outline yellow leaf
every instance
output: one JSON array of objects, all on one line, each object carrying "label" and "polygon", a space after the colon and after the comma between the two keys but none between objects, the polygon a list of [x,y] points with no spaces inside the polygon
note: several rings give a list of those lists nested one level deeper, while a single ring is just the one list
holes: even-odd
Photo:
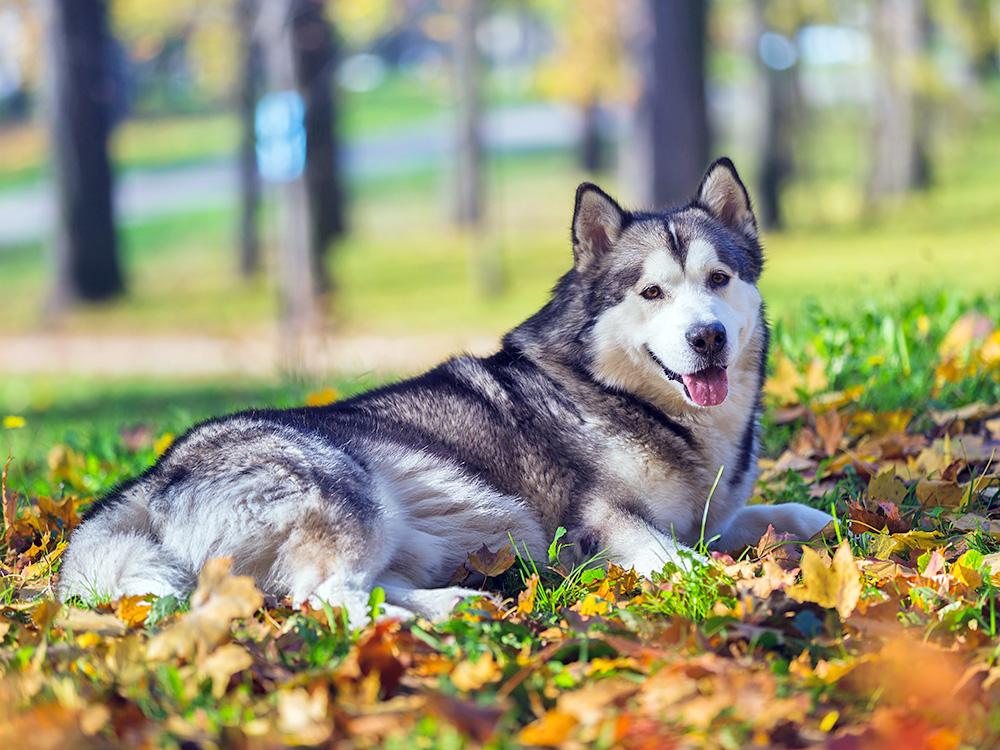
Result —
[{"label": "yellow leaf", "polygon": [[306,745],[310,746],[323,744],[332,732],[332,721],[327,718],[329,697],[325,687],[321,685],[310,693],[303,688],[279,691],[277,701],[278,727],[284,741],[291,745]]},{"label": "yellow leaf", "polygon": [[597,616],[606,614],[610,611],[610,606],[608,602],[599,598],[593,593],[588,593],[582,601],[571,608],[583,616]]},{"label": "yellow leaf", "polygon": [[498,681],[502,676],[502,671],[493,659],[492,653],[486,651],[475,661],[467,659],[462,661],[457,664],[451,674],[451,681],[459,690],[468,691],[477,690],[488,684]]},{"label": "yellow leaf", "polygon": [[783,404],[794,404],[800,401],[798,390],[802,385],[802,379],[791,360],[785,354],[779,354],[776,358],[776,363],[774,373],[766,382],[764,389],[767,394],[773,397]]},{"label": "yellow leaf", "polygon": [[823,559],[816,551],[809,547],[803,547],[803,555],[800,565],[802,573],[802,583],[786,588],[786,593],[795,600],[805,602],[813,602],[823,607],[836,609],[842,619],[846,619],[854,609],[859,599],[861,591],[861,577],[847,541],[840,543],[828,568]]},{"label": "yellow leaf", "polygon": [[932,549],[941,545],[941,536],[938,532],[930,531],[913,530],[904,533],[875,535],[870,549],[874,557],[881,560],[886,560],[893,555],[909,550],[917,549],[922,550]]},{"label": "yellow leaf", "polygon": [[251,577],[230,575],[232,558],[215,558],[207,562],[201,572],[198,585],[191,599],[191,609],[173,624],[156,635],[148,644],[147,657],[151,660],[163,660],[176,657],[191,659],[196,656],[205,656],[228,637],[232,620],[251,616],[264,602]]},{"label": "yellow leaf", "polygon": [[518,736],[518,740],[522,745],[547,747],[557,747],[565,741],[578,722],[571,714],[555,711],[549,711],[540,718],[523,728]]},{"label": "yellow leaf", "polygon": [[165,432],[153,442],[153,449],[156,456],[162,456],[170,447],[174,441],[174,435],[170,432]]},{"label": "yellow leaf", "polygon": [[222,645],[198,665],[198,672],[201,677],[211,678],[213,695],[218,699],[224,695],[229,682],[232,676],[250,667],[254,661],[244,647],[234,643]]},{"label": "yellow leaf", "polygon": [[3,427],[7,429],[19,429],[25,427],[27,423],[24,417],[16,415],[6,415],[2,421]]},{"label": "yellow leaf", "polygon": [[979,357],[984,364],[989,367],[1000,365],[1000,328],[991,334],[986,340],[980,350]]},{"label": "yellow leaf", "polygon": [[321,389],[310,393],[306,396],[306,405],[312,407],[326,406],[335,402],[339,399],[340,395],[336,390],[330,387],[325,387]]},{"label": "yellow leaf", "polygon": [[147,595],[121,597],[117,603],[116,608],[116,615],[129,627],[139,627],[145,622],[151,610],[151,604],[147,599]]},{"label": "yellow leaf", "polygon": [[488,577],[498,576],[510,568],[515,563],[515,556],[510,544],[506,544],[496,552],[491,552],[484,543],[479,550],[468,555],[469,565],[476,571]]},{"label": "yellow leaf", "polygon": [[804,385],[805,389],[808,394],[814,394],[826,389],[829,383],[826,373],[826,369],[824,364],[821,359],[816,358],[811,361],[805,373]]},{"label": "yellow leaf", "polygon": [[989,318],[979,313],[967,313],[958,319],[947,333],[939,346],[939,353],[942,358],[960,358],[965,356],[975,341],[986,339],[994,331],[994,324]]},{"label": "yellow leaf", "polygon": [[833,729],[840,717],[838,710],[831,710],[820,720],[819,727],[821,732],[828,733]]},{"label": "yellow leaf", "polygon": [[538,574],[534,574],[527,580],[525,588],[518,596],[517,612],[522,615],[526,615],[531,614],[534,610],[537,592],[537,588],[539,584],[539,578]]},{"label": "yellow leaf", "polygon": [[902,501],[906,494],[906,485],[896,476],[894,468],[890,467],[881,471],[870,480],[868,487],[868,495],[870,499],[878,501],[886,501],[898,504]]}]

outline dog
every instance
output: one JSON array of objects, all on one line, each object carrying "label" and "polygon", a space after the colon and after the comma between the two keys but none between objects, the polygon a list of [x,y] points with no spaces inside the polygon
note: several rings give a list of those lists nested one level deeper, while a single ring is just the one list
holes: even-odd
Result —
[{"label": "dog", "polygon": [[690,560],[690,546],[709,539],[717,549],[732,550],[756,542],[769,525],[806,541],[831,521],[829,514],[798,504],[744,506],[754,485],[769,331],[757,285],[764,258],[748,193],[731,161],[723,157],[709,167],[689,204],[659,212],[628,212],[600,188],[587,182],[577,188],[572,224],[573,266],[557,283],[546,306],[507,334],[497,352],[488,357],[458,356],[422,375],[327,406],[245,412],[201,423],[176,442],[150,470],[98,502],[73,534],[62,565],[60,598],[187,594],[207,559],[231,555],[235,572],[252,576],[267,595],[343,607],[352,622],[365,622],[372,587],[385,589],[388,616],[444,617],[461,598],[482,592],[447,585],[470,551],[515,540],[535,559],[542,559],[558,526],[580,560],[596,554],[645,575]]}]

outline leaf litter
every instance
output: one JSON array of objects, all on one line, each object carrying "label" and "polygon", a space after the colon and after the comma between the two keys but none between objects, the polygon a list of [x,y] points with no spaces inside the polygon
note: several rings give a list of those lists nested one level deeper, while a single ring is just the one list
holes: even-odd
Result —
[{"label": "leaf litter", "polygon": [[[0,746],[45,748],[131,746],[276,748],[290,745],[330,747],[721,747],[929,748],[994,747],[1000,744],[1000,673],[997,611],[1000,588],[1000,488],[1000,404],[949,397],[953,408],[879,410],[864,401],[871,382],[845,383],[820,352],[777,353],[775,374],[766,388],[770,419],[786,437],[763,465],[756,502],[804,501],[836,513],[836,522],[805,546],[770,528],[751,549],[719,552],[646,579],[612,564],[569,570],[560,561],[557,537],[546,561],[525,560],[516,544],[471,550],[455,581],[482,580],[497,596],[466,601],[445,623],[378,621],[351,633],[337,611],[265,600],[250,578],[233,574],[230,559],[208,561],[189,600],[143,596],[59,605],[52,596],[67,539],[93,495],[87,475],[94,460],[70,446],[53,446],[48,475],[63,488],[52,497],[11,490],[5,464],[0,492],[4,524],[0,566]],[[943,336],[925,372],[933,394],[998,378],[1000,338],[989,318],[962,316]],[[169,444],[170,434],[146,425],[121,430],[125,449],[155,455]],[[311,398],[317,404],[337,397],[332,390]]]}]

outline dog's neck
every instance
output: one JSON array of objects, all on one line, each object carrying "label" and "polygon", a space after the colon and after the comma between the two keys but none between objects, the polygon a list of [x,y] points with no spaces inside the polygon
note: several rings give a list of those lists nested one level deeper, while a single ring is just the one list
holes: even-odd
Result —
[{"label": "dog's neck", "polygon": [[540,311],[507,334],[503,345],[516,350],[560,383],[574,382],[581,388],[624,393],[645,401],[675,421],[719,429],[726,438],[739,439],[758,409],[768,345],[768,329],[762,308],[746,346],[729,368],[730,395],[722,405],[708,408],[698,407],[690,403],[678,389],[649,367],[649,359],[640,352],[630,352],[624,349],[609,351],[597,356],[593,353],[590,340],[593,332],[593,319],[584,308],[581,295],[568,292],[573,280],[568,276],[561,279],[554,296]]}]

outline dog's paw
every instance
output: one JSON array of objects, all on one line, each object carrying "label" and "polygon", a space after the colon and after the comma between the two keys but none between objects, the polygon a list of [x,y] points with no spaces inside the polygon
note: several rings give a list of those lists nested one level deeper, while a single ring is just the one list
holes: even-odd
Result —
[{"label": "dog's paw", "polygon": [[436,588],[426,589],[412,589],[394,586],[385,586],[388,601],[396,605],[400,605],[432,621],[447,619],[458,604],[467,598],[476,597],[486,597],[496,602],[497,598],[493,594],[474,589],[459,587]]}]

